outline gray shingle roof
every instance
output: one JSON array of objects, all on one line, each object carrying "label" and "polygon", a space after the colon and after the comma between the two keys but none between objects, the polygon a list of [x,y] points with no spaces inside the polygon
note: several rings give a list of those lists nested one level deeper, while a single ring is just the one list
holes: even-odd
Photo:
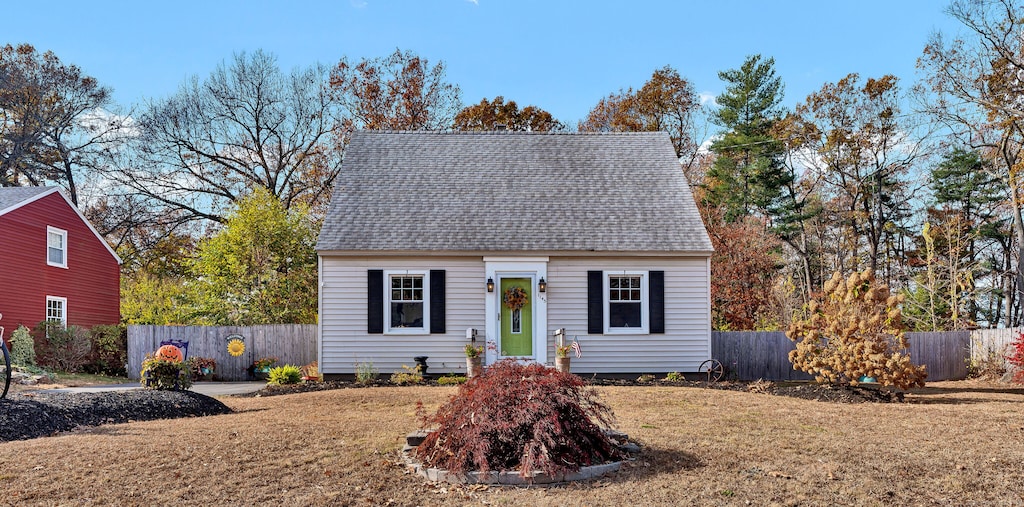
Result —
[{"label": "gray shingle roof", "polygon": [[584,251],[631,252],[709,252],[713,249],[667,133],[604,133],[588,134],[501,132],[479,133],[437,132],[366,132],[353,134],[317,245],[317,251],[471,251],[494,252]]},{"label": "gray shingle roof", "polygon": [[24,201],[46,192],[50,191],[55,187],[0,187],[0,212],[1,212]]}]

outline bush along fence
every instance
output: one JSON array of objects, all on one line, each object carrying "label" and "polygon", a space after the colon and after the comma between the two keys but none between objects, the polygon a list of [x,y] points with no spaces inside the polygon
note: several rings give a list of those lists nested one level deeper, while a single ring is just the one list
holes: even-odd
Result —
[{"label": "bush along fence", "polygon": [[[317,360],[316,325],[284,324],[286,325],[229,326],[128,326],[128,373],[130,378],[138,379],[142,363],[146,354],[155,352],[163,342],[179,340],[188,342],[187,353],[188,358],[204,357],[216,360],[214,375],[217,380],[234,381],[254,380],[247,369],[258,360],[269,357],[277,358],[276,366],[287,364],[301,366]],[[228,342],[233,339],[240,339],[245,348],[239,356],[232,356],[228,351]]]}]

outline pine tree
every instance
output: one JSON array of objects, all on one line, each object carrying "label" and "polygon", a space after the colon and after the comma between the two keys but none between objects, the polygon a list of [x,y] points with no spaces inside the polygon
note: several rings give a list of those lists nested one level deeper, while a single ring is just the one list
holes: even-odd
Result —
[{"label": "pine tree", "polygon": [[756,213],[770,217],[781,212],[781,189],[792,180],[783,167],[782,160],[784,146],[771,136],[772,126],[782,118],[784,111],[780,104],[783,98],[783,83],[775,74],[773,57],[762,60],[760,55],[748,56],[740,68],[721,72],[718,77],[727,83],[726,91],[716,98],[719,108],[711,114],[711,122],[725,129],[720,138],[712,144],[711,149],[718,157],[708,171],[705,183],[709,204],[725,207],[725,219],[731,222],[746,215]]}]

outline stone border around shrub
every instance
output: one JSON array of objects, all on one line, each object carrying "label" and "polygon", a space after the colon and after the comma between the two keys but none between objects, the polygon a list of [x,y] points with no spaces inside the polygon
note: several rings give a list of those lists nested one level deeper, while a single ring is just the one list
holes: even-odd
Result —
[{"label": "stone border around shrub", "polygon": [[[593,479],[618,471],[624,461],[632,461],[632,459],[582,467],[576,472],[559,476],[550,476],[540,471],[532,472],[529,477],[523,478],[518,471],[502,471],[455,473],[442,469],[425,466],[413,456],[413,452],[425,439],[430,430],[419,430],[406,435],[406,444],[402,450],[402,455],[408,469],[432,482],[445,482],[453,484],[482,484],[515,486],[548,485]],[[614,431],[606,431],[620,449],[630,454],[640,453],[640,447],[635,443],[628,441],[628,434]]]}]

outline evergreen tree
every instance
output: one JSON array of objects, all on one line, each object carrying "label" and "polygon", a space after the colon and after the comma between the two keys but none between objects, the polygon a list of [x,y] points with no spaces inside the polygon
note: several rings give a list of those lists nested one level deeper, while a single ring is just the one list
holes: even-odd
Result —
[{"label": "evergreen tree", "polygon": [[760,55],[748,56],[740,68],[721,72],[718,77],[727,83],[726,91],[716,98],[719,108],[711,114],[711,121],[724,129],[719,139],[712,144],[711,150],[718,156],[706,176],[707,199],[711,205],[725,207],[725,220],[732,222],[743,216],[756,213],[770,217],[780,213],[781,189],[792,180],[783,167],[782,161],[784,146],[771,135],[772,126],[782,118],[784,111],[780,104],[783,98],[783,83],[775,74],[773,57],[762,60]]},{"label": "evergreen tree", "polygon": [[[967,322],[973,326],[980,318],[990,324],[999,321],[997,316],[983,310],[986,308],[1002,308],[1001,296],[998,290],[999,280],[994,279],[978,284],[982,279],[996,271],[986,258],[998,257],[1009,258],[1011,251],[1003,245],[1010,245],[1008,219],[999,215],[997,207],[1007,200],[1001,181],[993,174],[993,170],[978,152],[955,147],[931,171],[930,185],[934,193],[934,205],[926,210],[929,223],[938,229],[951,231],[937,239],[938,262],[948,267],[944,282],[947,290],[964,292],[962,299]],[[953,284],[952,279],[963,280]]]},{"label": "evergreen tree", "polygon": [[954,148],[931,172],[931,186],[933,190],[936,204],[945,205],[962,213],[975,224],[983,224],[993,217],[992,204],[1006,200],[1000,189],[1001,183],[986,166],[980,155],[974,151],[968,151],[961,148]]}]

